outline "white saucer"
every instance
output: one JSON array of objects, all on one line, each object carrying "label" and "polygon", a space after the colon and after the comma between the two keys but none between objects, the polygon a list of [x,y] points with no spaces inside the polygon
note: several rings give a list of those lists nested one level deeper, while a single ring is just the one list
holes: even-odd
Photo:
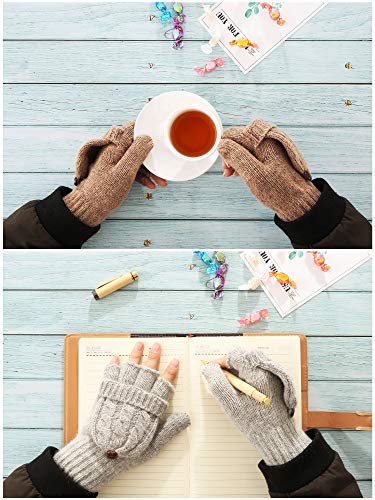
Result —
[{"label": "white saucer", "polygon": [[149,171],[162,178],[171,181],[184,181],[193,179],[203,174],[211,167],[218,157],[218,152],[216,151],[208,158],[197,161],[186,161],[176,156],[170,151],[165,142],[164,135],[164,124],[167,119],[178,107],[185,106],[189,106],[196,107],[200,110],[212,113],[216,116],[219,123],[222,123],[216,111],[210,103],[198,95],[189,92],[181,91],[165,92],[154,98],[148,103],[144,107],[136,119],[134,131],[134,136],[145,135],[151,136],[153,140],[154,146],[144,162],[144,164]]}]

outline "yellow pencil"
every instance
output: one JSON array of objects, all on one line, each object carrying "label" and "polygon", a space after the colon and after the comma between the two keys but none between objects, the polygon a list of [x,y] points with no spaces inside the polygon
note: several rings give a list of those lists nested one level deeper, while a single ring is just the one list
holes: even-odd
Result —
[{"label": "yellow pencil", "polygon": [[[271,399],[246,382],[236,376],[230,372],[222,368],[222,370],[230,384],[237,389],[245,394],[246,394],[265,406],[270,405]],[[201,360],[202,364],[206,365],[210,362],[206,360]]]}]

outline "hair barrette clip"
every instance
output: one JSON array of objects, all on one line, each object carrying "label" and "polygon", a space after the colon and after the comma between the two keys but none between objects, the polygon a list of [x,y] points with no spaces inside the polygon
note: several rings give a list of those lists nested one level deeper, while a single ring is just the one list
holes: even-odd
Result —
[{"label": "hair barrette clip", "polygon": [[315,251],[309,251],[307,252],[313,255],[314,263],[318,266],[319,266],[322,271],[325,272],[329,271],[331,267],[327,264],[325,262],[325,258],[323,254],[319,252]]},{"label": "hair barrette clip", "polygon": [[222,67],[224,66],[224,62],[222,58],[220,56],[218,59],[212,60],[208,62],[202,67],[198,67],[194,68],[194,71],[201,76],[204,76],[206,72],[211,72],[217,67]]},{"label": "hair barrette clip", "polygon": [[268,319],[269,313],[268,309],[260,309],[262,310],[252,312],[247,314],[245,317],[238,320],[237,321],[241,326],[248,327],[252,324],[257,324],[260,320],[264,319]]}]

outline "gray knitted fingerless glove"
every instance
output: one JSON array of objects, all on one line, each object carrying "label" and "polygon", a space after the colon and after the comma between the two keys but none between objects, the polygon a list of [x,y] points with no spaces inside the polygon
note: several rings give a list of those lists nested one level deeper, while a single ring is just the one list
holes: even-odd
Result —
[{"label": "gray knitted fingerless glove", "polygon": [[180,432],[190,425],[190,417],[185,413],[174,413],[163,422],[159,421],[168,406],[168,400],[174,390],[172,385],[152,369],[132,363],[121,365],[111,364],[106,367],[101,386],[88,423],[72,441],[55,454],[54,459],[58,466],[62,469],[79,485],[91,492],[96,492],[120,473],[138,465],[156,455],[164,445]]},{"label": "gray knitted fingerless glove", "polygon": [[257,350],[247,351],[240,349],[235,349],[228,354],[228,366],[234,373],[257,389],[271,398],[270,406],[264,406],[250,397],[236,390],[227,380],[219,365],[214,363],[207,364],[202,371],[210,390],[220,403],[224,410],[233,420],[237,427],[259,451],[268,465],[281,465],[291,460],[298,455],[310,444],[311,440],[292,418],[297,402],[294,387],[292,381],[282,367],[265,356],[262,352]]}]

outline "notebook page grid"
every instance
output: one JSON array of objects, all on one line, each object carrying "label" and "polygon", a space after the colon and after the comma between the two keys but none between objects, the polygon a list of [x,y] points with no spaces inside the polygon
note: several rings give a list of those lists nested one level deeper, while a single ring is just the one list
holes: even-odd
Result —
[{"label": "notebook page grid", "polygon": [[[100,497],[139,498],[149,497],[162,498],[189,497],[189,453],[188,432],[185,431],[173,439],[157,456],[136,468],[121,474],[100,492]],[[79,427],[88,416],[96,396],[104,368],[114,354],[119,355],[124,363],[137,340],[130,338],[101,338],[97,340],[92,338],[80,339],[79,344]],[[172,398],[166,415],[176,411],[189,411],[187,398],[188,370],[188,356],[186,338],[158,338],[156,339],[142,339],[145,345],[145,351],[144,359],[155,340],[161,344],[162,350],[160,368],[161,374],[167,364],[174,356],[180,360],[180,368],[175,393]]]}]

